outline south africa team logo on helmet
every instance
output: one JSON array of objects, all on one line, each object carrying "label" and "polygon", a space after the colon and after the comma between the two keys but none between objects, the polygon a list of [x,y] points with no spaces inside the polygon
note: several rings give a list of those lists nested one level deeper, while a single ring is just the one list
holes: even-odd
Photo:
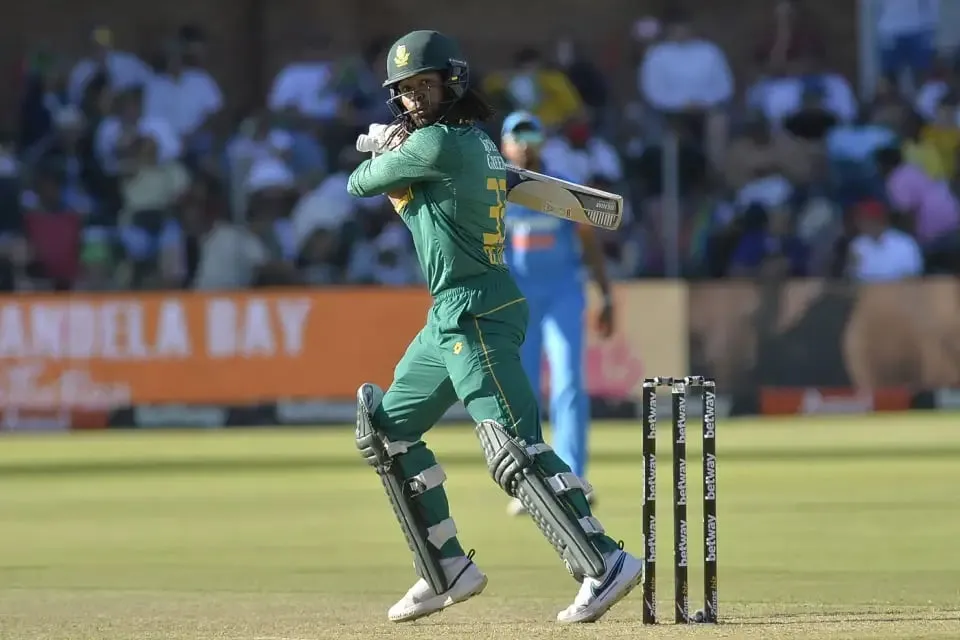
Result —
[{"label": "south africa team logo on helmet", "polygon": [[410,54],[407,50],[406,46],[401,44],[397,46],[393,62],[396,67],[401,68],[407,66],[410,60]]}]

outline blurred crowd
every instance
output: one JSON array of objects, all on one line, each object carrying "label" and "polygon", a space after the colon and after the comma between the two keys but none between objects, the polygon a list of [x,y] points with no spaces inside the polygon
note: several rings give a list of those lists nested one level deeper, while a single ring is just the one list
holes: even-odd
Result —
[{"label": "blurred crowd", "polygon": [[[619,279],[680,275],[691,278],[825,276],[887,281],[929,273],[960,273],[960,65],[954,53],[935,50],[936,2],[877,0],[876,29],[882,76],[871,95],[858,95],[848,78],[829,66],[818,21],[799,1],[776,0],[757,41],[751,73],[735,77],[724,51],[679,8],[634,22],[629,41],[636,81],[622,100],[598,65],[567,38],[548,50],[519,50],[510,69],[485,69],[474,60],[477,81],[504,116],[517,107],[535,112],[553,132],[543,149],[546,166],[575,180],[626,194],[629,215],[621,230],[603,236],[611,275]],[[381,80],[390,36],[367,44],[353,57],[334,57],[321,37],[278,72],[261,109],[232,114],[216,78],[205,67],[209,44],[201,25],[183,25],[150,59],[116,49],[109,25],[92,30],[86,56],[70,60],[51,50],[36,51],[23,65],[19,126],[0,140],[0,286],[4,290],[229,289],[255,286],[365,284],[402,286],[421,282],[408,234],[385,198],[353,199],[346,194],[346,178],[361,160],[353,141],[370,123],[390,121]]]}]

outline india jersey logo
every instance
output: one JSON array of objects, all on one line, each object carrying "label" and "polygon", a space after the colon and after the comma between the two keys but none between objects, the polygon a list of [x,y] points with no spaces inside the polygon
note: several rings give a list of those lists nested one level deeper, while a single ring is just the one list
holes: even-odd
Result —
[{"label": "india jersey logo", "polygon": [[410,55],[407,50],[406,46],[401,44],[397,48],[395,52],[395,56],[393,62],[398,67],[404,67],[408,64],[410,59]]}]

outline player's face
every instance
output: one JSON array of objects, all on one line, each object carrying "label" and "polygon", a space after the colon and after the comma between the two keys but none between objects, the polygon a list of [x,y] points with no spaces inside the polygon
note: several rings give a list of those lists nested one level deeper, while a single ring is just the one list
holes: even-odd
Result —
[{"label": "player's face", "polygon": [[516,135],[504,135],[502,143],[502,153],[509,163],[513,164],[522,168],[526,168],[535,163],[538,158],[542,140],[539,135],[526,135],[525,133]]},{"label": "player's face", "polygon": [[433,122],[440,116],[439,112],[443,99],[443,78],[439,72],[432,71],[419,74],[399,82],[397,87],[404,110],[409,114],[415,125],[424,126]]}]

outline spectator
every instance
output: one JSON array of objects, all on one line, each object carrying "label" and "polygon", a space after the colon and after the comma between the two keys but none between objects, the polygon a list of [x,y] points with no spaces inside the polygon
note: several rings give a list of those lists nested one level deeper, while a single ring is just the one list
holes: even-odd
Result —
[{"label": "spectator", "polygon": [[341,107],[341,97],[336,90],[336,69],[328,54],[329,40],[324,36],[310,38],[309,44],[302,48],[297,59],[283,67],[274,80],[268,100],[269,108],[276,113],[281,113],[293,118],[317,122],[333,120],[339,115]]},{"label": "spectator", "polygon": [[828,164],[829,180],[833,188],[833,195],[841,205],[847,206],[867,198],[884,198],[883,182],[879,179],[874,157],[879,149],[896,144],[898,139],[893,128],[885,124],[883,111],[866,105],[860,112],[856,120],[849,124],[841,123],[831,129],[826,138],[825,143]]},{"label": "spectator", "polygon": [[623,178],[623,170],[618,152],[611,144],[599,136],[595,135],[589,122],[585,116],[567,123],[557,135],[550,137],[543,146],[541,153],[547,164],[562,175],[578,183],[585,184],[595,177],[600,177],[612,183],[619,183]]},{"label": "spectator", "polygon": [[223,109],[223,98],[216,80],[206,71],[200,67],[186,66],[183,48],[179,43],[170,43],[166,49],[162,69],[145,85],[143,110],[144,118],[165,121],[178,137],[180,143],[188,154],[204,156],[213,150],[213,136],[212,121]]},{"label": "spectator", "polygon": [[107,175],[116,176],[119,170],[119,163],[130,156],[134,144],[141,136],[149,136],[157,143],[159,158],[165,161],[180,157],[182,146],[178,135],[166,120],[155,116],[144,116],[143,111],[143,92],[139,89],[132,89],[119,95],[117,99],[116,114],[103,119],[95,133],[94,146],[96,156],[103,170]]},{"label": "spectator", "polygon": [[936,146],[921,136],[924,126],[923,120],[916,112],[911,112],[906,117],[901,130],[902,148],[903,157],[906,162],[922,169],[931,178],[935,180],[944,180],[947,176],[941,156]]},{"label": "spectator", "polygon": [[935,180],[943,180],[947,178],[940,153],[936,147],[921,136],[924,127],[923,120],[917,113],[911,113],[906,118],[901,131],[901,149],[904,161],[922,169],[927,175]]},{"label": "spectator", "polygon": [[266,259],[266,249],[256,235],[244,226],[219,217],[202,237],[200,244],[198,262],[192,284],[195,289],[207,291],[223,291],[250,288],[255,284],[259,268]]},{"label": "spectator", "polygon": [[160,269],[171,280],[183,287],[189,287],[196,277],[199,268],[204,239],[214,226],[214,221],[221,217],[225,202],[221,185],[218,179],[208,174],[198,174],[176,204],[175,224],[176,232],[160,257]]},{"label": "spectator", "polygon": [[[548,60],[535,48],[518,51],[510,68],[484,76],[473,68],[471,82],[481,84],[508,109],[524,106],[539,114],[550,128],[543,152],[551,167],[568,178],[624,194],[636,207],[617,233],[604,234],[603,248],[611,273],[626,278],[670,272],[761,277],[841,275],[861,223],[850,211],[866,200],[884,201],[889,225],[914,236],[927,273],[960,272],[960,209],[951,187],[960,188],[960,74],[941,59],[917,95],[903,96],[884,76],[872,100],[860,108],[849,81],[836,71],[837,49],[822,46],[833,28],[817,5],[796,0],[770,0],[763,36],[745,44],[761,74],[748,92],[746,113],[733,101],[734,83],[726,56],[707,25],[702,36],[694,34],[690,17],[669,3],[665,23],[645,17],[633,22],[629,39],[606,38],[603,72],[593,63],[599,50],[581,51],[572,37],[556,39]],[[0,138],[0,288],[68,288],[102,291],[127,287],[194,287],[208,290],[291,284],[403,285],[421,282],[408,234],[384,198],[352,199],[345,193],[346,178],[359,161],[352,141],[370,122],[391,120],[382,79],[388,41],[378,37],[344,56],[334,57],[328,39],[311,36],[296,58],[282,60],[266,103],[230,131],[220,130],[220,116],[237,97],[224,95],[205,66],[209,43],[202,25],[182,25],[155,73],[133,54],[115,50],[109,28],[93,32],[92,48],[64,81],[55,56],[43,50],[28,61],[17,148]],[[907,2],[876,0],[886,65],[911,71],[916,85],[927,53],[909,43],[932,23]],[[625,63],[634,69],[640,95],[631,95],[622,113],[610,108],[615,76]],[[674,157],[676,171],[663,172]]]},{"label": "spectator", "polygon": [[789,209],[785,202],[769,207],[756,200],[747,206],[739,222],[740,232],[730,260],[728,275],[735,277],[765,277],[779,279],[806,275],[808,255],[807,249],[794,233]]},{"label": "spectator", "polygon": [[850,243],[848,251],[847,275],[858,281],[869,282],[880,282],[900,280],[922,275],[924,266],[921,251],[916,241],[911,235],[892,226],[887,211],[880,201],[870,200],[858,204],[854,210],[854,220],[856,235]]},{"label": "spectator", "polygon": [[941,180],[934,180],[920,168],[907,162],[899,149],[894,147],[882,149],[877,152],[877,164],[881,175],[885,182],[886,194],[891,204],[904,219],[905,226],[913,231],[922,246],[928,246],[937,241],[941,236],[955,232],[960,228],[960,207],[948,184]]},{"label": "spectator", "polygon": [[31,149],[22,156],[29,172],[37,165],[55,166],[64,178],[65,197],[71,208],[80,213],[89,214],[97,207],[97,203],[106,201],[109,196],[105,179],[94,156],[86,122],[81,111],[72,104],[60,109],[54,116],[54,131]]},{"label": "spectator", "polygon": [[282,163],[274,159],[263,159],[254,166],[248,176],[245,184],[248,202],[245,207],[247,224],[232,223],[219,214],[199,242],[199,258],[192,287],[203,290],[224,290],[262,286],[293,284],[301,281],[293,264],[294,248],[292,236],[284,218],[289,208],[290,190],[294,183],[293,175]]},{"label": "spectator", "polygon": [[957,176],[957,161],[960,150],[960,92],[951,91],[943,97],[937,109],[935,119],[924,126],[921,132],[921,140],[929,144],[936,150],[946,178],[953,181]]},{"label": "spectator", "polygon": [[836,163],[849,163],[863,168],[861,173],[868,173],[873,164],[873,156],[878,149],[893,145],[897,138],[895,131],[874,116],[874,112],[868,105],[860,110],[856,119],[849,123],[840,123],[831,129],[826,138],[826,149],[830,160]]},{"label": "spectator", "polygon": [[90,37],[90,50],[88,56],[78,61],[70,73],[68,83],[69,98],[75,104],[79,105],[83,98],[87,83],[100,73],[104,74],[108,85],[114,92],[118,92],[145,85],[153,74],[149,66],[135,55],[114,49],[114,34],[107,26],[99,26],[92,30]]},{"label": "spectator", "polygon": [[248,201],[246,212],[247,225],[263,246],[265,251],[265,260],[258,270],[257,281],[260,285],[281,284],[296,280],[293,265],[295,254],[294,235],[289,215],[296,198],[296,183],[294,174],[282,163],[274,159],[260,161],[253,166],[247,178],[246,187]]},{"label": "spectator", "polygon": [[733,77],[725,54],[716,44],[704,38],[695,36],[688,16],[681,10],[673,10],[665,21],[664,40],[651,46],[647,51],[640,69],[639,85],[645,102],[670,118],[675,127],[687,129],[694,140],[699,141],[708,157],[714,165],[719,164],[722,148],[726,146],[726,117],[723,110],[732,97],[734,89]]},{"label": "spectator", "polygon": [[[935,55],[934,38],[938,20],[939,8],[939,0],[879,0],[876,28],[880,49],[881,70],[888,82],[897,87],[904,93],[910,93],[915,90],[930,68]],[[909,74],[907,81],[909,85],[905,86],[901,81],[903,72]]]},{"label": "spectator", "polygon": [[131,268],[131,285],[146,288],[179,286],[180,274],[168,270],[170,263],[166,257],[180,242],[180,228],[176,218],[175,205],[190,185],[190,176],[177,159],[161,159],[156,141],[148,136],[142,136],[134,144],[133,155],[122,163],[122,206],[119,219],[120,236]]},{"label": "spectator", "polygon": [[566,75],[560,70],[547,67],[540,52],[532,48],[523,48],[514,56],[514,69],[508,72],[491,74],[484,80],[484,91],[492,96],[499,96],[506,101],[508,110],[525,110],[533,112],[548,129],[556,127],[582,114],[585,108],[581,97]]},{"label": "spectator", "polygon": [[266,160],[278,160],[289,168],[294,138],[284,129],[272,126],[269,112],[264,110],[253,114],[242,122],[235,136],[228,142],[225,153],[226,169],[230,185],[230,199],[231,209],[239,215],[244,211],[246,202],[246,183],[249,172],[256,163]]},{"label": "spectator", "polygon": [[960,79],[957,72],[956,64],[948,58],[939,58],[934,61],[933,68],[930,73],[922,78],[923,82],[919,88],[913,101],[916,111],[922,115],[926,121],[933,121],[937,116],[937,110],[944,97],[948,94],[960,91]]},{"label": "spectator", "polygon": [[125,174],[122,181],[123,208],[120,217],[120,225],[124,226],[139,213],[145,211],[169,211],[189,187],[190,177],[183,165],[175,159],[160,159],[156,141],[147,135],[136,140],[132,157],[122,167]]},{"label": "spectator", "polygon": [[34,188],[24,193],[23,204],[25,237],[29,245],[27,271],[33,282],[33,288],[52,288],[58,290],[69,290],[79,275],[79,255],[82,223],[80,214],[70,209],[63,185],[63,175],[54,167],[40,167],[33,178]]},{"label": "spectator", "polygon": [[331,59],[329,51],[329,37],[312,35],[305,38],[307,44],[299,51],[299,59],[286,65],[275,78],[268,100],[269,108],[273,115],[272,124],[284,130],[290,137],[289,165],[297,178],[307,177],[312,181],[324,174],[331,159],[328,147],[336,149],[343,145],[353,143],[360,127],[353,120],[355,115],[350,105],[355,93],[355,85],[349,78],[352,74],[348,63]]},{"label": "spectator", "polygon": [[822,58],[809,57],[803,58],[798,57],[786,66],[787,71],[784,75],[763,81],[749,90],[751,104],[760,110],[775,129],[788,128],[793,134],[808,139],[821,139],[833,124],[853,121],[857,114],[858,106],[856,97],[850,84],[843,76],[824,67]]},{"label": "spectator", "polygon": [[702,114],[708,110],[717,108],[729,101],[733,93],[733,78],[725,55],[717,45],[705,39],[694,36],[686,13],[676,11],[668,16],[665,26],[665,39],[649,48],[641,66],[639,82],[641,93],[649,104],[663,112],[671,114]]}]

